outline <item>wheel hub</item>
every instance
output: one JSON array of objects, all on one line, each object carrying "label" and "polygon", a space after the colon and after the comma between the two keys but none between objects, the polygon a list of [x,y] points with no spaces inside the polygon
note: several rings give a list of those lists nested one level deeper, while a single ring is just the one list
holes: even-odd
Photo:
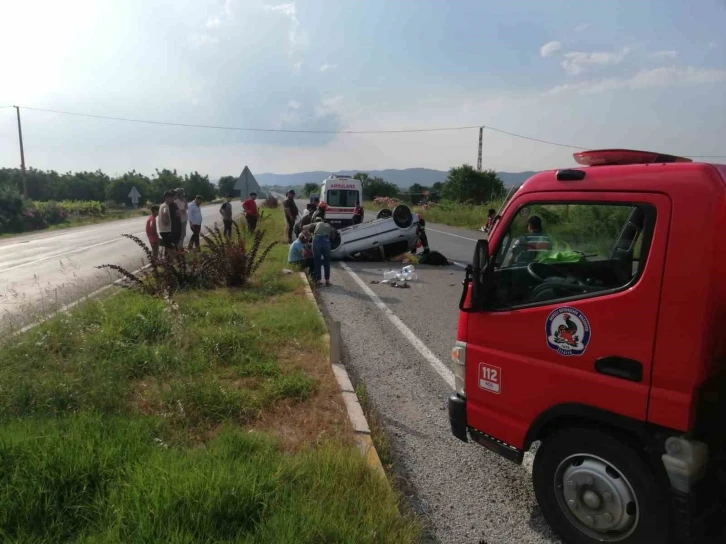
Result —
[{"label": "wheel hub", "polygon": [[570,520],[578,529],[592,537],[605,542],[617,542],[629,536],[637,526],[638,518],[638,509],[637,500],[631,486],[621,473],[603,459],[590,455],[582,454],[569,457],[561,462],[555,473],[555,488],[559,505]]}]

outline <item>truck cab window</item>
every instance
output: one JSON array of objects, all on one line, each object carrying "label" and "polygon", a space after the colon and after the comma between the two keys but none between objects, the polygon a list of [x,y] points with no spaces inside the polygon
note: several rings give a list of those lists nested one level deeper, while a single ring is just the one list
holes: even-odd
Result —
[{"label": "truck cab window", "polygon": [[623,204],[594,204],[539,203],[520,208],[507,227],[495,252],[490,304],[494,309],[546,303],[556,300],[594,296],[631,285],[646,263],[644,252],[653,230],[655,211],[649,206]]}]

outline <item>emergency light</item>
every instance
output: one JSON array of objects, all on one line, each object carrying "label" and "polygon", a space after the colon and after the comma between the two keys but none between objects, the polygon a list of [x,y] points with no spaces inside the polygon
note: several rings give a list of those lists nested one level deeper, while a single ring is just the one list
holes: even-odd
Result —
[{"label": "emergency light", "polygon": [[615,165],[644,164],[657,163],[692,162],[692,160],[687,158],[653,152],[619,149],[608,149],[604,150],[596,150],[579,152],[572,155],[578,164],[586,166]]}]

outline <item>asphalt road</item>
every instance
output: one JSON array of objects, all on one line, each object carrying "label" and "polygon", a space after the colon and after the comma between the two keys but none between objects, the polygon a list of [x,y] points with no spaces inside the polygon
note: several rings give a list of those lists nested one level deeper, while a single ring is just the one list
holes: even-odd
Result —
[{"label": "asphalt road", "polygon": [[464,265],[470,262],[479,233],[426,223],[431,250],[438,250],[460,266],[436,267],[417,266],[418,280],[411,283],[409,289],[400,289],[371,281],[382,280],[384,271],[399,267],[399,263],[334,263],[332,275],[333,287],[319,289],[320,297],[329,315],[341,323],[345,365],[356,383],[365,382],[370,399],[381,418],[391,441],[394,471],[402,480],[409,505],[427,520],[429,540],[444,543],[498,544],[503,543],[559,543],[541,516],[532,491],[531,476],[532,453],[528,453],[521,467],[473,443],[464,444],[451,435],[445,401],[453,386],[453,377],[449,369],[450,353],[455,339]]},{"label": "asphalt road", "polygon": [[[0,240],[0,325],[24,325],[56,308],[80,298],[118,279],[118,274],[96,270],[96,266],[103,264],[117,264],[134,271],[142,265],[143,251],[131,241],[120,235],[133,234],[146,241],[145,226],[146,216],[117,221],[61,230],[39,232]],[[211,226],[212,222],[219,218],[219,205],[212,204],[202,207],[204,225]],[[241,214],[241,203],[233,201],[234,213]]]}]

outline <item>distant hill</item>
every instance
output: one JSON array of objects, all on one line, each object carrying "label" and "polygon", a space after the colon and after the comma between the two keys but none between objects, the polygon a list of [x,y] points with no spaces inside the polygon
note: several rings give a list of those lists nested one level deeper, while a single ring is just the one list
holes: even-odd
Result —
[{"label": "distant hill", "polygon": [[[403,188],[407,188],[416,183],[426,186],[430,186],[436,182],[446,180],[448,172],[422,168],[410,168],[401,170],[392,169],[382,170],[363,170],[371,176],[380,177]],[[298,187],[310,182],[320,183],[331,174],[354,175],[362,170],[341,170],[336,172],[318,171],[283,174],[266,173],[256,174],[257,181],[262,185],[270,187],[274,186],[281,187]],[[497,172],[500,178],[507,187],[521,183],[535,173],[530,171],[517,173]]]}]

